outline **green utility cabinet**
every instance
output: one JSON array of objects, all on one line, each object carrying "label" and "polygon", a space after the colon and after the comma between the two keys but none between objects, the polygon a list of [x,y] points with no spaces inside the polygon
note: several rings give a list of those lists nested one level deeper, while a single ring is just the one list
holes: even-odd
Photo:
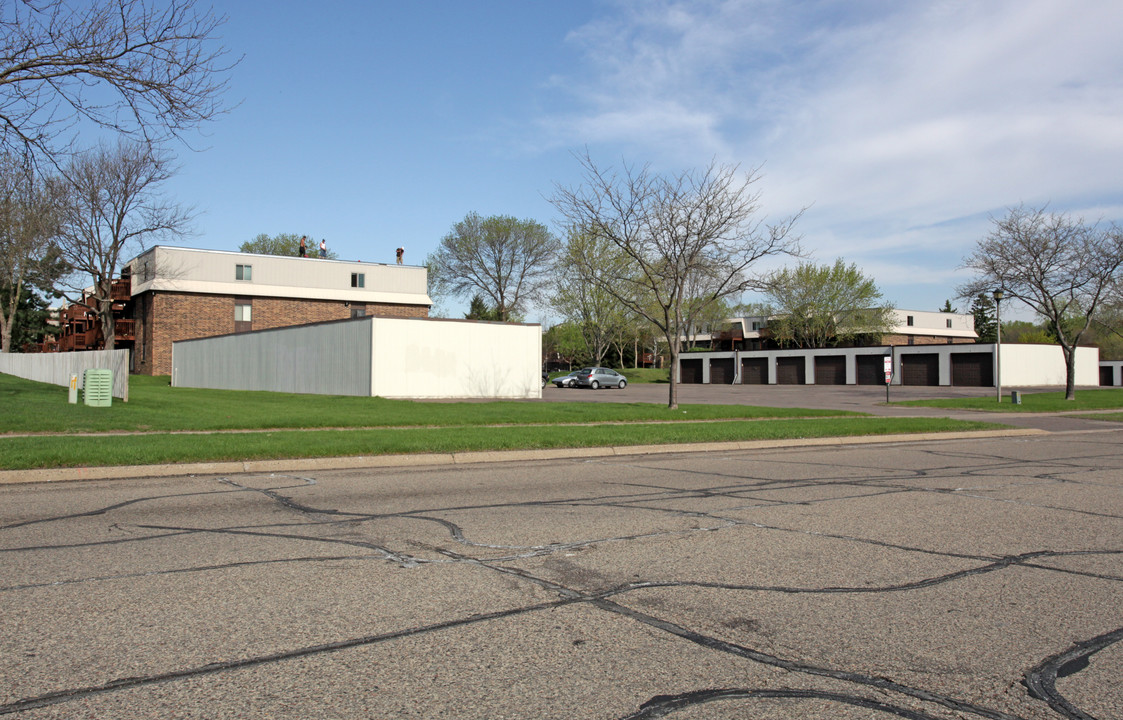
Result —
[{"label": "green utility cabinet", "polygon": [[84,401],[86,406],[101,407],[108,407],[112,405],[113,371],[109,369],[86,369],[84,375]]}]

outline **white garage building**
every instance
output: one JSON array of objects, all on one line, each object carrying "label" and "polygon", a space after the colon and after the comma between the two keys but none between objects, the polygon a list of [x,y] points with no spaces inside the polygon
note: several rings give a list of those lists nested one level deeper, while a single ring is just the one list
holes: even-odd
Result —
[{"label": "white garage building", "polygon": [[395,398],[522,399],[541,397],[541,325],[417,318],[367,317],[174,342],[172,352],[172,386]]}]

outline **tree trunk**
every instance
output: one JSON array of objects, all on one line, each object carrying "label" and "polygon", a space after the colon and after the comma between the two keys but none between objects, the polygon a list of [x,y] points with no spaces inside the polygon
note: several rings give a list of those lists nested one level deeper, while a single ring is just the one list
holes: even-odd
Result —
[{"label": "tree trunk", "polygon": [[668,337],[669,343],[670,366],[669,373],[670,378],[669,391],[668,409],[674,410],[678,408],[677,394],[679,379],[679,373],[678,364],[679,350],[676,343]]},{"label": "tree trunk", "polygon": [[1069,347],[1062,344],[1062,350],[1066,366],[1066,389],[1065,400],[1075,400],[1075,374],[1076,346]]},{"label": "tree trunk", "polygon": [[99,319],[102,328],[105,350],[111,350],[115,349],[115,320],[112,308],[113,302],[107,291],[104,297],[97,300]]}]

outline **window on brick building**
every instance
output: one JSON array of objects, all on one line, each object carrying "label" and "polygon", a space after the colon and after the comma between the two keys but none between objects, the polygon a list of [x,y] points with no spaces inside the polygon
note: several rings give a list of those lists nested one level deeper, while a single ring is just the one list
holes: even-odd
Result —
[{"label": "window on brick building", "polygon": [[907,316],[907,326],[914,326],[914,316]]},{"label": "window on brick building", "polygon": [[365,273],[351,273],[351,287],[356,288],[365,288]]},{"label": "window on brick building", "polygon": [[952,321],[951,319],[947,319],[946,322],[946,327],[950,329],[951,327],[952,329]]},{"label": "window on brick building", "polygon": [[246,304],[235,304],[235,322],[252,322],[252,305]]},{"label": "window on brick building", "polygon": [[351,308],[350,313],[351,318],[360,318],[366,316],[366,311],[365,307],[363,308]]},{"label": "window on brick building", "polygon": [[245,281],[252,281],[252,266],[250,265],[236,264],[236,280]]}]

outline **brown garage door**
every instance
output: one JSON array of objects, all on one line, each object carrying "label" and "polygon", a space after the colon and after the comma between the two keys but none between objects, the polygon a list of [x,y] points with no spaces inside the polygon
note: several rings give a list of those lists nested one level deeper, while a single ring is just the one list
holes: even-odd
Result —
[{"label": "brown garage door", "polygon": [[858,385],[881,385],[885,384],[884,375],[884,355],[861,355],[856,357],[856,379]]},{"label": "brown garage door", "polygon": [[1101,366],[1099,369],[1099,373],[1100,379],[1099,384],[1102,386],[1112,386],[1114,378],[1113,377],[1112,366]]},{"label": "brown garage door", "polygon": [[806,380],[805,361],[803,357],[777,357],[776,374],[777,384],[782,384],[801,385],[806,384]]},{"label": "brown garage door", "polygon": [[815,374],[815,385],[846,385],[846,359],[842,356],[826,356],[824,357],[816,357],[814,362]]},{"label": "brown garage door", "polygon": [[687,384],[698,384],[702,383],[703,374],[702,359],[685,359],[680,361],[681,375],[680,383]]},{"label": "brown garage door", "polygon": [[710,384],[732,384],[734,379],[734,369],[735,367],[733,358],[719,358],[710,360]]},{"label": "brown garage door", "polygon": [[935,354],[908,354],[901,357],[902,385],[936,386],[939,384],[939,356]]},{"label": "brown garage door", "polygon": [[765,358],[742,358],[742,373],[741,380],[742,384],[764,385],[768,383],[768,360]]},{"label": "brown garage door", "polygon": [[994,387],[993,358],[992,353],[956,353],[951,356],[952,385],[956,386],[977,387]]}]

